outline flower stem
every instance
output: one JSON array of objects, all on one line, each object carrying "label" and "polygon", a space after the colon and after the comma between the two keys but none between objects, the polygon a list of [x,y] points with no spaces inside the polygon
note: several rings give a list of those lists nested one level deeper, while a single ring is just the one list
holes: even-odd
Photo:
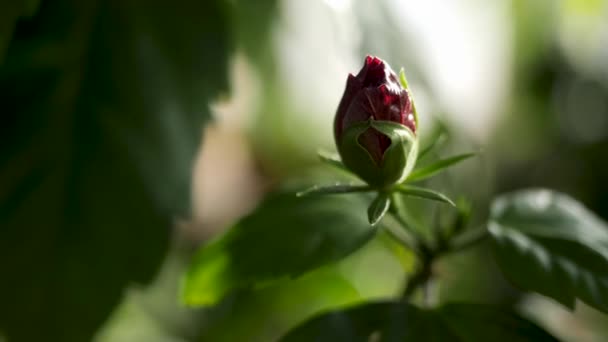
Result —
[{"label": "flower stem", "polygon": [[[422,288],[424,292],[424,304],[428,306],[432,304],[435,299],[433,295],[432,280],[433,274],[432,269],[434,261],[445,254],[461,251],[470,247],[474,246],[483,241],[488,236],[487,229],[480,229],[472,230],[462,234],[454,236],[449,236],[447,240],[441,243],[431,244],[420,234],[412,228],[400,214],[397,206],[391,206],[389,212],[409,235],[407,239],[403,233],[398,234],[392,228],[388,228],[387,232],[406,247],[413,250],[419,258],[419,262],[415,271],[409,276],[401,296],[402,300],[406,301],[410,299],[417,289]],[[435,235],[435,240],[440,242],[440,230],[433,231]]]},{"label": "flower stem", "polygon": [[446,252],[455,252],[463,250],[475,245],[483,241],[488,237],[489,237],[488,232],[485,228],[472,230],[468,232],[457,236],[451,239],[448,243],[446,247]]}]

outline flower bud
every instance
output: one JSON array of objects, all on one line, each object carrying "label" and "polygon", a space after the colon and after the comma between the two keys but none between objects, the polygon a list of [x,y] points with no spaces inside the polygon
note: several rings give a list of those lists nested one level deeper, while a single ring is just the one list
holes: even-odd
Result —
[{"label": "flower bud", "polygon": [[367,56],[363,67],[357,76],[349,75],[345,91],[337,111],[334,123],[334,133],[338,151],[345,166],[371,185],[383,188],[402,182],[412,170],[416,160],[418,151],[418,140],[416,136],[417,122],[413,103],[404,81],[400,83],[399,78],[386,62],[376,57]]}]

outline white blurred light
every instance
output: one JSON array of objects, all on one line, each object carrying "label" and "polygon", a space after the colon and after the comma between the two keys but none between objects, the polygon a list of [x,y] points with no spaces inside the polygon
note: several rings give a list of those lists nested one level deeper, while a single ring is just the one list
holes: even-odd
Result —
[{"label": "white blurred light", "polygon": [[350,8],[351,4],[351,0],[325,0],[325,2],[328,6],[337,11],[342,11],[347,9]]},{"label": "white blurred light", "polygon": [[[298,120],[304,120],[318,131],[321,142],[307,142],[307,144],[319,143],[327,145],[331,143],[332,124],[336,109],[345,87],[348,73],[357,71],[363,63],[354,57],[359,43],[360,34],[354,21],[354,15],[348,6],[342,7],[340,11],[335,11],[321,1],[283,0],[282,22],[275,37],[281,78],[280,83],[285,85],[285,93],[293,105],[294,112],[306,114],[294,117],[287,129],[297,135],[299,129]],[[294,113],[285,113],[286,116]]]},{"label": "white blurred light", "polygon": [[[285,93],[298,112],[306,113],[306,122],[325,134],[324,139],[330,142],[332,119],[343,91],[348,73],[356,73],[362,65],[361,45],[363,31],[356,19],[366,15],[374,17],[378,32],[367,33],[365,44],[375,44],[380,48],[365,52],[373,54],[397,48],[416,59],[431,87],[431,93],[425,94],[420,90],[415,90],[419,111],[423,117],[426,106],[444,109],[452,115],[449,119],[473,139],[483,143],[492,131],[510,88],[511,48],[512,44],[509,5],[505,2],[490,2],[479,0],[437,0],[415,1],[379,0],[372,3],[341,0],[307,1],[282,0],[282,22],[275,35],[281,79],[279,84],[285,84]],[[399,40],[383,39],[383,32],[391,22],[399,25],[405,44],[400,45]],[[370,7],[386,6],[387,13],[366,10]],[[396,69],[400,68],[399,61],[390,61]],[[298,129],[297,121],[290,125],[294,132]],[[386,15],[394,16],[393,20],[387,20]]]},{"label": "white blurred light", "polygon": [[597,76],[608,77],[608,63],[605,62],[608,58],[608,0],[564,0],[559,3],[559,10],[560,17],[558,31],[558,40],[565,54],[575,67],[593,77]]},{"label": "white blurred light", "polygon": [[403,32],[415,38],[415,49],[409,53],[415,53],[431,85],[434,94],[438,96],[435,100],[452,115],[453,121],[468,134],[479,141],[486,140],[494,127],[501,105],[507,96],[510,83],[511,48],[512,44],[508,6],[507,2],[491,2],[476,0],[466,0],[446,1],[442,0],[410,1],[389,0],[399,20],[394,21],[401,24]]}]

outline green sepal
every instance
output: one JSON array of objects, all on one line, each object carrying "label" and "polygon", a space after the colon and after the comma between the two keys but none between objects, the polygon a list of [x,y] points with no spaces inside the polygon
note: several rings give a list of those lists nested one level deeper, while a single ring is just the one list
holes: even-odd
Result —
[{"label": "green sepal", "polygon": [[[388,121],[369,120],[365,122],[357,123],[346,130],[339,144],[340,155],[345,166],[373,187],[383,189],[402,182],[413,169],[417,158],[418,150],[418,140],[416,136],[410,129],[403,125]],[[359,136],[369,129],[374,129],[390,138],[391,144],[385,152],[381,164],[377,164],[367,150],[359,143]]]},{"label": "green sepal", "polygon": [[391,140],[391,144],[385,152],[382,166],[386,176],[400,174],[398,178],[393,184],[399,183],[406,179],[413,169],[417,160],[419,144],[417,136],[407,127],[403,125],[388,121],[371,121],[371,126],[378,131],[388,136]]},{"label": "green sepal", "polygon": [[391,201],[390,194],[380,192],[377,196],[371,203],[367,210],[369,223],[373,226],[377,224],[384,216],[388,210],[390,206]]},{"label": "green sepal", "polygon": [[373,189],[366,185],[362,185],[342,184],[336,183],[338,184],[326,185],[316,185],[303,191],[297,193],[296,196],[299,197],[314,195],[325,195],[342,194],[373,191]]},{"label": "green sepal", "polygon": [[432,177],[446,169],[460,162],[470,158],[476,155],[476,153],[466,153],[443,159],[437,161],[429,165],[417,168],[409,174],[405,182],[412,182],[421,181]]},{"label": "green sepal", "polygon": [[369,121],[365,121],[353,125],[346,130],[338,144],[338,148],[342,162],[346,167],[349,170],[365,181],[369,184],[374,184],[378,182],[373,181],[380,177],[378,167],[372,157],[363,146],[360,145],[359,138],[366,130],[370,129],[371,126]]},{"label": "green sepal", "polygon": [[416,127],[417,128],[419,127],[419,123],[417,111],[415,105],[411,91],[409,88],[405,73],[404,68],[401,68],[399,75],[400,82],[403,88],[407,90],[410,101],[411,101],[414,118]]},{"label": "green sepal", "polygon": [[318,156],[321,161],[327,164],[344,171],[350,172],[347,167],[343,164],[339,157],[339,156],[334,153],[319,150],[317,153]]},{"label": "green sepal", "polygon": [[445,195],[437,191],[430,189],[414,186],[401,184],[395,187],[394,190],[405,195],[427,199],[441,202],[449,204],[454,207],[456,207],[455,203]]}]

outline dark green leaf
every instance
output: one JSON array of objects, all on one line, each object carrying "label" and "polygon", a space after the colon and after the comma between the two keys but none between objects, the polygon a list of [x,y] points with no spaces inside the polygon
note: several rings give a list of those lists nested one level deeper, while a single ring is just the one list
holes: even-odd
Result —
[{"label": "dark green leaf", "polygon": [[377,224],[387,212],[390,206],[390,195],[383,193],[379,193],[375,199],[372,202],[368,208],[368,217],[369,223],[373,226]]},{"label": "dark green leaf", "polygon": [[372,191],[373,189],[366,185],[337,184],[331,185],[316,185],[309,188],[296,194],[299,197],[314,195],[322,195],[341,194],[363,192]]},{"label": "dark green leaf", "polygon": [[494,246],[495,254],[499,265],[508,278],[515,284],[526,290],[535,291],[552,298],[573,309],[576,297],[603,312],[608,312],[608,226],[577,201],[566,195],[548,190],[535,189],[521,191],[499,197],[492,206],[489,228]]},{"label": "dark green leaf", "polygon": [[59,1],[43,1],[34,17],[18,22],[0,70],[0,102],[2,106],[2,123],[0,127],[0,312],[0,329],[10,341],[90,341],[93,333],[121,299],[126,285],[150,281],[164,256],[174,219],[189,214],[190,182],[194,156],[200,144],[203,124],[209,119],[208,101],[227,89],[227,67],[231,42],[225,1],[175,1],[169,6],[160,1],[115,0],[95,1]]},{"label": "dark green leaf", "polygon": [[224,235],[199,250],[185,278],[182,295],[183,301],[189,305],[210,305],[217,302],[228,293],[237,289],[266,285],[275,280],[297,276],[318,267],[341,259],[362,246],[374,236],[375,231],[368,223],[365,217],[365,204],[361,197],[357,196],[336,197],[330,196],[298,198],[289,193],[272,196],[250,215],[246,217]]},{"label": "dark green leaf", "polygon": [[405,195],[433,200],[449,204],[455,207],[455,203],[451,200],[445,195],[437,191],[430,189],[415,186],[407,185],[399,185],[395,187],[395,190]]},{"label": "dark green leaf", "polygon": [[349,341],[354,342],[385,341],[395,342],[400,341],[432,341],[443,342],[458,341],[467,342],[490,341],[497,342],[558,341],[539,327],[515,314],[488,305],[468,304],[449,304],[434,310],[424,310],[407,303],[380,302],[361,305],[342,311],[332,312],[321,315],[297,327],[280,340],[284,342],[318,342]]},{"label": "dark green leaf", "polygon": [[475,156],[475,153],[467,153],[440,160],[433,163],[427,166],[419,167],[412,171],[406,180],[408,182],[414,182],[423,180],[432,177],[438,173],[451,166],[462,161]]},{"label": "dark green leaf", "polygon": [[12,0],[8,1],[0,1],[0,65],[2,65],[6,48],[11,40],[17,20],[22,17],[28,17],[34,14],[39,4],[39,0]]}]

